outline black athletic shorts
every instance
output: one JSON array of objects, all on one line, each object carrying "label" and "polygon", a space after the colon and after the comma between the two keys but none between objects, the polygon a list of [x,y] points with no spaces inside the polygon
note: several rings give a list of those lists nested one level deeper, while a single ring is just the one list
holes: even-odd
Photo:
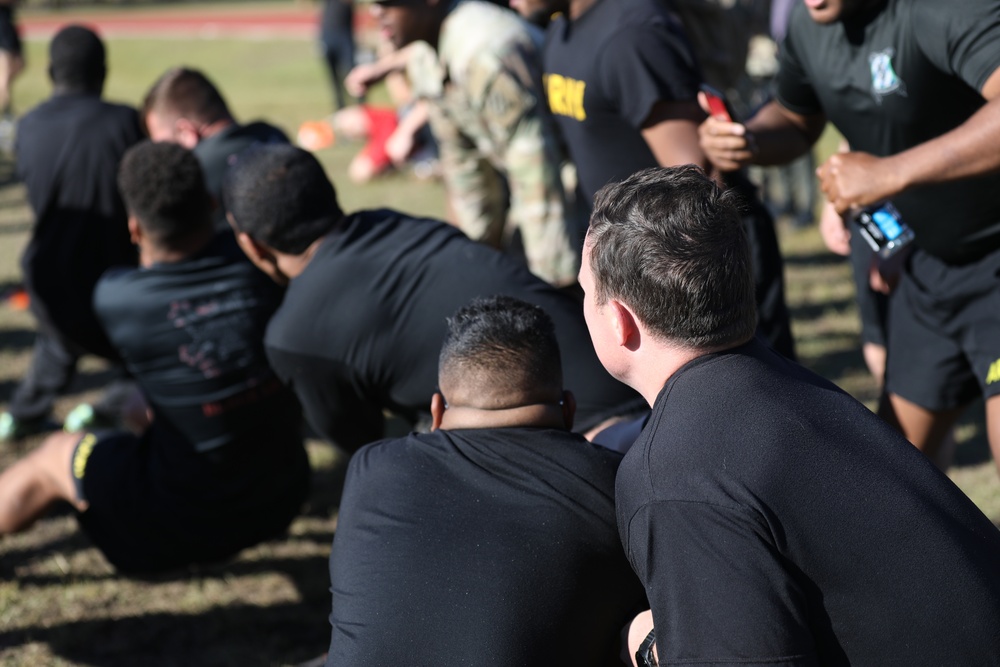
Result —
[{"label": "black athletic shorts", "polygon": [[[109,431],[82,434],[71,460],[71,473],[76,485],[78,498],[88,503],[87,509],[77,514],[79,525],[116,569],[124,573],[145,574],[175,569],[196,563],[209,563],[225,560],[245,548],[280,535],[299,512],[308,495],[310,467],[301,443],[278,450],[281,460],[269,461],[258,467],[264,474],[231,492],[221,492],[221,487],[199,488],[198,498],[182,491],[183,481],[167,482],[155,473],[155,462],[151,461],[149,440],[124,432]],[[216,473],[192,470],[191,478],[226,477]]]},{"label": "black athletic shorts", "polygon": [[987,398],[1000,393],[1000,250],[965,265],[950,265],[918,249],[907,260],[902,277],[889,303],[886,387],[888,391],[927,409],[937,411],[960,407],[968,404],[981,395]]},{"label": "black athletic shorts", "polygon": [[0,5],[0,51],[4,51],[19,55],[22,53],[22,43],[18,32],[14,23],[14,15],[13,8],[8,5]]},{"label": "black athletic shorts", "polygon": [[852,230],[850,243],[851,247],[850,258],[856,291],[856,298],[861,326],[861,338],[863,343],[870,343],[882,346],[886,346],[886,323],[889,297],[870,288],[870,268],[874,252],[858,231]]}]

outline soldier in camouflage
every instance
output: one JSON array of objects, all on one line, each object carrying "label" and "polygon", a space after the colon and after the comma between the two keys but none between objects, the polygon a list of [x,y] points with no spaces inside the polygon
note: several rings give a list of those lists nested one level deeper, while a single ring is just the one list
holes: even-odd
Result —
[{"label": "soldier in camouflage", "polygon": [[439,143],[443,171],[452,215],[461,229],[472,238],[500,248],[508,246],[515,230],[519,230],[528,266],[538,276],[557,286],[576,282],[583,225],[570,219],[559,171],[560,159],[555,127],[541,98],[540,32],[509,11],[480,0],[368,0],[383,33],[400,50],[375,63],[358,66],[346,80],[351,94],[361,94],[367,85],[394,71],[406,69],[416,95],[430,101],[430,125]]}]

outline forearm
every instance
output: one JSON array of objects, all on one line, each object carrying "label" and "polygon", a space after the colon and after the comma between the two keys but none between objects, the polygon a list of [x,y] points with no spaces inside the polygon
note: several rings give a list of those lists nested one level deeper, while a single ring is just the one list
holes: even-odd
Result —
[{"label": "forearm", "polygon": [[510,193],[509,221],[520,230],[527,262],[531,271],[553,285],[561,286],[575,283],[579,267],[576,253],[566,218],[565,196],[560,177],[558,151],[552,139],[546,136],[541,118],[533,112],[521,120],[507,142],[503,157]]},{"label": "forearm", "polygon": [[988,103],[957,128],[945,134],[885,159],[884,164],[887,171],[896,174],[898,193],[916,186],[941,183],[988,174],[1000,170],[1000,98]]},{"label": "forearm", "polygon": [[809,151],[818,139],[825,125],[825,116],[803,117],[788,111],[776,102],[771,102],[760,109],[758,113],[746,123],[751,151],[753,155],[752,162],[759,165],[781,165],[792,161]]}]

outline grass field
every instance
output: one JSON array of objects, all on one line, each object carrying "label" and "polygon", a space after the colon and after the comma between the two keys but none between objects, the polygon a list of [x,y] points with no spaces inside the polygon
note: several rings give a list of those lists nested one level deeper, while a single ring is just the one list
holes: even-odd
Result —
[{"label": "grass field", "polygon": [[[30,533],[0,539],[0,665],[292,665],[323,653],[328,639],[328,581],[326,561],[333,532],[343,461],[332,449],[314,441],[309,447],[316,472],[313,497],[306,515],[295,522],[287,539],[248,550],[231,563],[142,580],[118,577],[76,529],[74,519],[63,510],[42,521]],[[239,119],[267,118],[292,134],[300,122],[328,113],[329,91],[314,45],[306,41],[176,40],[135,40],[111,41],[108,98],[137,104],[153,79],[167,67],[186,63],[203,69],[218,82]],[[857,324],[847,264],[824,251],[815,229],[798,230],[782,225],[779,230],[787,261],[788,294],[794,317],[794,329],[803,362],[872,406],[877,396],[858,352]],[[444,212],[440,187],[396,174],[365,188],[349,186],[342,174],[355,146],[337,146],[319,155],[340,189],[343,207],[393,206],[415,213],[440,216]],[[996,523],[1000,518],[1000,485],[983,439],[981,422],[973,416],[959,431],[960,443],[951,475]],[[21,186],[14,184],[0,188],[0,291],[19,282],[17,259],[32,225]],[[5,400],[28,363],[33,323],[28,314],[0,305],[0,399]],[[43,44],[28,43],[29,68],[16,87],[16,107],[21,113],[47,95]],[[78,402],[92,395],[107,377],[100,362],[88,358],[70,394],[56,408],[60,417]],[[0,469],[37,444],[36,439],[17,446],[0,446]]]}]

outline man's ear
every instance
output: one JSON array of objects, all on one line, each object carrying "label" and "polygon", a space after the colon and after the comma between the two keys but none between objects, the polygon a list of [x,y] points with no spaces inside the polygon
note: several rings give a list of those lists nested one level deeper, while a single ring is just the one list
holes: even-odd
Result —
[{"label": "man's ear", "polygon": [[572,430],[577,405],[575,397],[572,392],[564,389],[563,394],[562,410],[565,426],[567,430]]},{"label": "man's ear", "polygon": [[130,237],[130,242],[134,245],[138,246],[142,239],[142,231],[137,219],[134,215],[129,215],[127,222],[128,229]]},{"label": "man's ear", "polygon": [[278,265],[278,260],[276,254],[268,246],[257,241],[246,233],[237,231],[235,235],[238,245],[254,265],[279,285],[286,286],[290,281]]},{"label": "man's ear", "polygon": [[615,333],[617,343],[633,352],[637,349],[641,340],[639,325],[635,314],[624,304],[619,301],[611,299],[608,304],[612,322],[612,327]]},{"label": "man's ear", "polygon": [[445,403],[443,395],[439,392],[435,392],[432,397],[430,407],[432,420],[431,429],[432,432],[439,429],[443,420],[445,409]]},{"label": "man's ear", "polygon": [[181,117],[174,120],[174,134],[177,143],[189,150],[193,150],[201,140],[201,134],[198,126],[188,118]]}]

